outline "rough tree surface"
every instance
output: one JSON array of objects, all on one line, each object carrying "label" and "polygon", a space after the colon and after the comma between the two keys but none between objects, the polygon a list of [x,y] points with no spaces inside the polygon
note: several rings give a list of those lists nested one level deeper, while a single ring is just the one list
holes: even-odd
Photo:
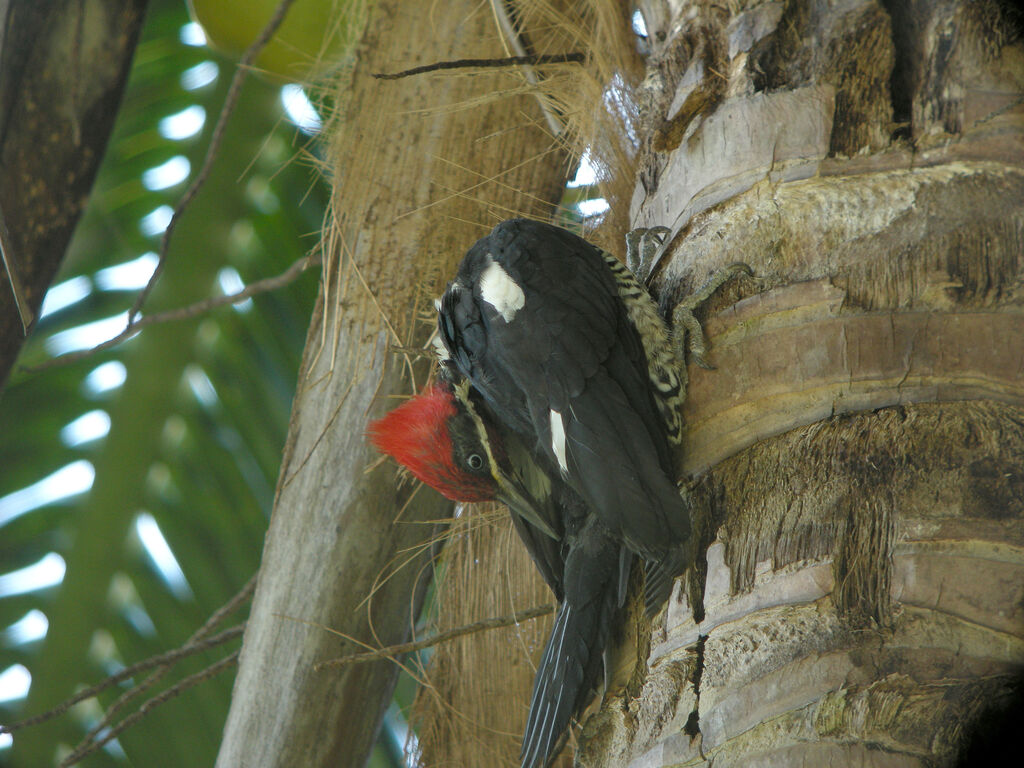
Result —
[{"label": "rough tree surface", "polygon": [[391,394],[408,394],[425,379],[424,361],[400,351],[424,344],[433,295],[438,295],[464,249],[512,211],[541,217],[560,194],[569,164],[542,127],[537,101],[530,95],[501,95],[511,84],[504,74],[438,75],[394,81],[374,80],[371,75],[448,59],[504,56],[492,15],[475,2],[436,4],[379,0],[371,4],[351,81],[338,92],[343,111],[334,130],[330,161],[334,176],[333,227],[325,242],[325,291],[311,325],[255,598],[244,639],[238,675],[217,765],[226,768],[364,766],[397,678],[398,667],[390,661],[317,670],[315,664],[365,648],[342,640],[338,633],[378,647],[408,640],[429,580],[432,537],[451,513],[451,504],[410,482],[399,482],[392,464],[382,465],[363,439],[367,420],[392,406]]},{"label": "rough tree surface", "polygon": [[707,327],[716,371],[692,369],[682,475],[700,479],[695,490],[707,558],[651,629],[649,649],[630,682],[584,724],[580,763],[589,766],[939,766],[983,758],[976,735],[1012,704],[1024,666],[1024,51],[1010,4],[959,1],[880,3],[873,0],[707,3],[642,1],[652,51],[642,92],[641,168],[631,210],[633,224],[671,226],[671,244],[657,266],[654,283],[666,304],[730,262],[746,260],[763,281],[733,289],[709,308]]}]

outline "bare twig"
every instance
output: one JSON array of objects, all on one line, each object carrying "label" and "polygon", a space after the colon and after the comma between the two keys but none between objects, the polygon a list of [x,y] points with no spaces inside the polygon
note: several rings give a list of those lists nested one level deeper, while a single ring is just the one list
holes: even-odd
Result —
[{"label": "bare twig", "polygon": [[444,196],[418,207],[406,211],[396,216],[395,220],[420,213],[435,206],[440,205],[454,198],[460,197],[491,182],[497,181],[503,176],[511,174],[522,167],[535,162],[548,155],[557,153],[559,148],[553,145],[547,149],[527,158],[512,166],[504,168],[501,172],[489,177],[479,174],[481,180],[462,189]]},{"label": "bare twig", "polygon": [[380,649],[350,655],[318,663],[314,668],[318,671],[324,669],[385,659],[391,659],[407,653],[424,649],[466,635],[497,628],[508,626],[549,614],[554,610],[552,605],[542,605],[500,617],[491,618],[458,627],[421,640],[388,646]]},{"label": "bare twig", "polygon": [[[171,670],[171,664],[164,664],[140,683],[126,691],[107,708],[103,716],[75,747],[72,753],[77,753],[86,748],[97,736],[112,723],[115,715],[130,701],[154,686]],[[236,595],[217,611],[186,641],[186,645],[197,642],[211,631],[226,617],[250,598],[255,589],[257,577],[254,575]]]},{"label": "bare twig", "polygon": [[244,624],[203,640],[208,634],[228,616],[250,598],[255,587],[256,579],[254,575],[247,584],[227,603],[212,614],[208,620],[179,648],[137,663],[128,667],[94,686],[79,692],[51,710],[13,724],[0,727],[0,733],[12,733],[17,730],[47,721],[63,713],[79,702],[95,695],[109,687],[155,666],[168,666],[183,658],[219,645],[238,635],[244,629]]},{"label": "bare twig", "polygon": [[253,575],[240,591],[226,603],[214,612],[210,617],[189,639],[187,643],[195,642],[204,637],[225,619],[229,615],[235,611],[250,599],[254,593],[257,581],[257,575]]},{"label": "bare twig", "polygon": [[59,768],[68,768],[115,738],[122,732],[133,725],[156,707],[176,697],[186,690],[199,684],[215,676],[229,667],[237,663],[239,651],[233,653],[201,671],[187,677],[158,695],[146,701],[139,709],[111,728],[100,738],[76,749],[60,763]]},{"label": "bare twig", "polygon": [[[490,4],[497,26],[501,32],[503,45],[508,52],[510,45],[518,58],[526,57],[534,53],[528,47],[528,42],[521,32],[512,16],[509,5],[505,0],[491,0]],[[538,92],[533,93],[551,132],[554,137],[562,135],[565,127],[562,119],[555,113],[547,99]],[[541,82],[533,66],[523,65],[522,70],[523,78],[535,89]]]},{"label": "bare twig", "polygon": [[578,52],[562,54],[536,55],[528,55],[498,58],[464,59],[444,61],[420,66],[394,73],[373,73],[374,78],[385,80],[395,80],[407,77],[435,71],[470,68],[502,68],[520,66],[539,66],[551,64],[570,63],[583,63],[585,59],[585,54]]},{"label": "bare twig", "polygon": [[51,710],[13,724],[0,727],[0,733],[12,733],[23,728],[33,726],[57,717],[79,702],[97,695],[104,690],[149,669],[159,666],[170,665],[182,659],[220,645],[241,635],[244,630],[244,623],[203,640],[186,644],[169,652],[148,658],[125,668],[97,684],[82,690],[73,695]]},{"label": "bare twig", "polygon": [[20,317],[23,329],[23,333],[27,335],[29,329],[34,321],[34,315],[28,304],[20,277],[18,268],[10,237],[7,231],[2,209],[0,211],[0,260],[3,264],[13,295],[14,301]]},{"label": "bare twig", "polygon": [[93,741],[99,733],[108,727],[114,713],[128,700],[157,682],[172,665],[181,659],[212,648],[239,636],[244,628],[244,624],[231,628],[211,637],[205,636],[252,596],[256,581],[255,575],[233,598],[215,612],[180,648],[135,664],[108,678],[97,685],[80,692],[52,710],[10,726],[0,727],[0,732],[10,732],[46,721],[61,714],[80,701],[94,696],[104,689],[157,665],[162,669],[125,693],[108,708],[100,724],[89,732],[61,764],[62,767],[72,765],[108,742],[143,717],[155,707],[175,697],[185,690],[217,674],[237,662],[238,650],[208,668],[186,678],[157,696],[147,701],[134,713],[109,730],[98,740]]},{"label": "bare twig", "polygon": [[176,205],[161,241],[158,263],[146,286],[141,291],[129,312],[129,327],[138,314],[163,270],[166,263],[171,235],[182,214],[195,197],[208,178],[225,133],[227,122],[234,110],[240,95],[242,86],[256,58],[278,29],[294,0],[281,0],[257,39],[249,46],[237,67],[211,137],[210,143],[198,174]]},{"label": "bare twig", "polygon": [[26,368],[27,372],[34,373],[72,363],[89,356],[113,347],[131,337],[141,329],[154,324],[179,321],[194,318],[221,306],[239,303],[253,296],[275,290],[292,282],[311,267],[319,264],[319,256],[309,255],[298,259],[284,272],[276,276],[256,281],[248,285],[243,290],[233,294],[213,297],[187,306],[151,315],[143,316],[134,322],[130,321],[122,332],[108,340],[88,349],[62,355],[39,365]]}]

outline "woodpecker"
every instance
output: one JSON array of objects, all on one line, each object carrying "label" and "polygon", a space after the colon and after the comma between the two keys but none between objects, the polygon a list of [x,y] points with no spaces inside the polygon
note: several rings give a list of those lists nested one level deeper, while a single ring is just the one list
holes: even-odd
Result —
[{"label": "woodpecker", "polygon": [[[621,262],[563,228],[516,218],[502,223],[470,249],[437,306],[441,373],[438,383],[369,428],[375,444],[449,498],[468,502],[495,498],[509,505],[516,528],[560,604],[555,626],[538,667],[522,750],[522,768],[547,765],[572,718],[582,711],[601,672],[601,660],[616,612],[622,605],[634,555],[645,561],[645,603],[650,614],[666,600],[674,580],[692,560],[689,503],[676,487],[671,445],[680,442],[682,423],[680,408],[686,389],[685,350],[702,364],[702,333],[691,311],[733,273],[750,269],[738,264],[679,306],[672,320],[680,335],[674,338],[649,294]],[[643,250],[658,238],[634,236],[626,242]]]},{"label": "woodpecker", "polygon": [[659,605],[690,561],[690,519],[687,501],[677,490],[671,444],[679,442],[685,368],[652,298],[617,259],[564,229],[535,221],[515,219],[503,222],[470,249],[438,304],[438,330],[444,356],[477,390],[497,421],[519,436],[543,471],[570,486],[613,537],[648,562],[648,608]]},{"label": "woodpecker", "polygon": [[523,768],[548,765],[573,718],[585,710],[593,691],[607,674],[606,651],[611,630],[625,601],[633,554],[589,511],[581,497],[559,477],[543,471],[515,434],[496,423],[478,393],[455,371],[444,364],[436,383],[368,427],[371,440],[378,449],[393,456],[417,477],[452,500],[469,502],[495,500],[508,504],[517,531],[559,604],[554,625],[538,665],[523,739],[521,760]]}]

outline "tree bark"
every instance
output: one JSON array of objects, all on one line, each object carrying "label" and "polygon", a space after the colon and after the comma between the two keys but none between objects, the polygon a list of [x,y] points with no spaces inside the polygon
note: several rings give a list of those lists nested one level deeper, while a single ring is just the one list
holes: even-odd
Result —
[{"label": "tree bark", "polygon": [[[5,0],[0,3],[0,189],[0,243],[5,257],[0,269],[0,390],[4,384],[27,334],[22,321],[31,326],[62,261],[68,243],[91,188],[116,117],[145,12],[146,0],[68,0],[40,4],[34,0]],[[21,301],[15,301],[14,284],[18,285]]]},{"label": "tree bark", "polygon": [[995,2],[767,2],[731,6],[654,0],[642,4],[651,40],[641,171],[630,215],[635,225],[670,225],[671,245],[656,268],[655,286],[667,305],[721,267],[741,259],[751,265],[761,284],[728,289],[707,310],[712,372],[691,367],[681,470],[697,482],[693,491],[705,557],[656,622],[633,679],[584,724],[580,762],[588,766],[811,765],[935,766],[982,760],[998,735],[976,735],[1015,702],[1024,665],[1024,313],[1021,300],[1024,281],[1024,49],[1009,7]]},{"label": "tree bark", "polygon": [[504,56],[491,14],[477,2],[455,2],[444,6],[386,0],[372,3],[348,92],[342,86],[342,105],[329,160],[335,180],[330,236],[325,239],[325,288],[311,324],[277,494],[218,766],[362,766],[370,752],[397,676],[398,667],[387,661],[317,671],[316,663],[364,648],[343,640],[347,636],[374,646],[407,641],[429,579],[432,543],[452,511],[451,505],[418,484],[399,480],[392,465],[381,466],[364,442],[365,421],[393,406],[392,393],[407,393],[424,382],[425,365],[400,350],[421,346],[432,327],[432,302],[467,247],[499,220],[518,212],[539,216],[558,200],[569,162],[545,130],[534,98],[500,93],[517,83],[518,74],[442,74],[391,81],[374,80],[369,75],[448,59]]}]

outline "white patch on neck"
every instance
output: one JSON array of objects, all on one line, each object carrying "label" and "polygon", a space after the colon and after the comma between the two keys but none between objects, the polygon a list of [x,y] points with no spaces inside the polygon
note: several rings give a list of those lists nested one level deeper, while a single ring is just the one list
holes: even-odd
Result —
[{"label": "white patch on neck", "polygon": [[562,472],[568,472],[567,467],[565,433],[564,424],[560,413],[552,409],[549,414],[551,435],[552,439],[552,448]]},{"label": "white patch on neck", "polygon": [[521,288],[497,262],[491,261],[479,278],[481,297],[497,311],[507,323],[512,321],[515,315],[525,304],[525,295]]},{"label": "white patch on neck", "polygon": [[435,333],[431,338],[431,346],[436,356],[439,361],[446,361],[451,359],[450,351],[439,334],[435,332]]}]

